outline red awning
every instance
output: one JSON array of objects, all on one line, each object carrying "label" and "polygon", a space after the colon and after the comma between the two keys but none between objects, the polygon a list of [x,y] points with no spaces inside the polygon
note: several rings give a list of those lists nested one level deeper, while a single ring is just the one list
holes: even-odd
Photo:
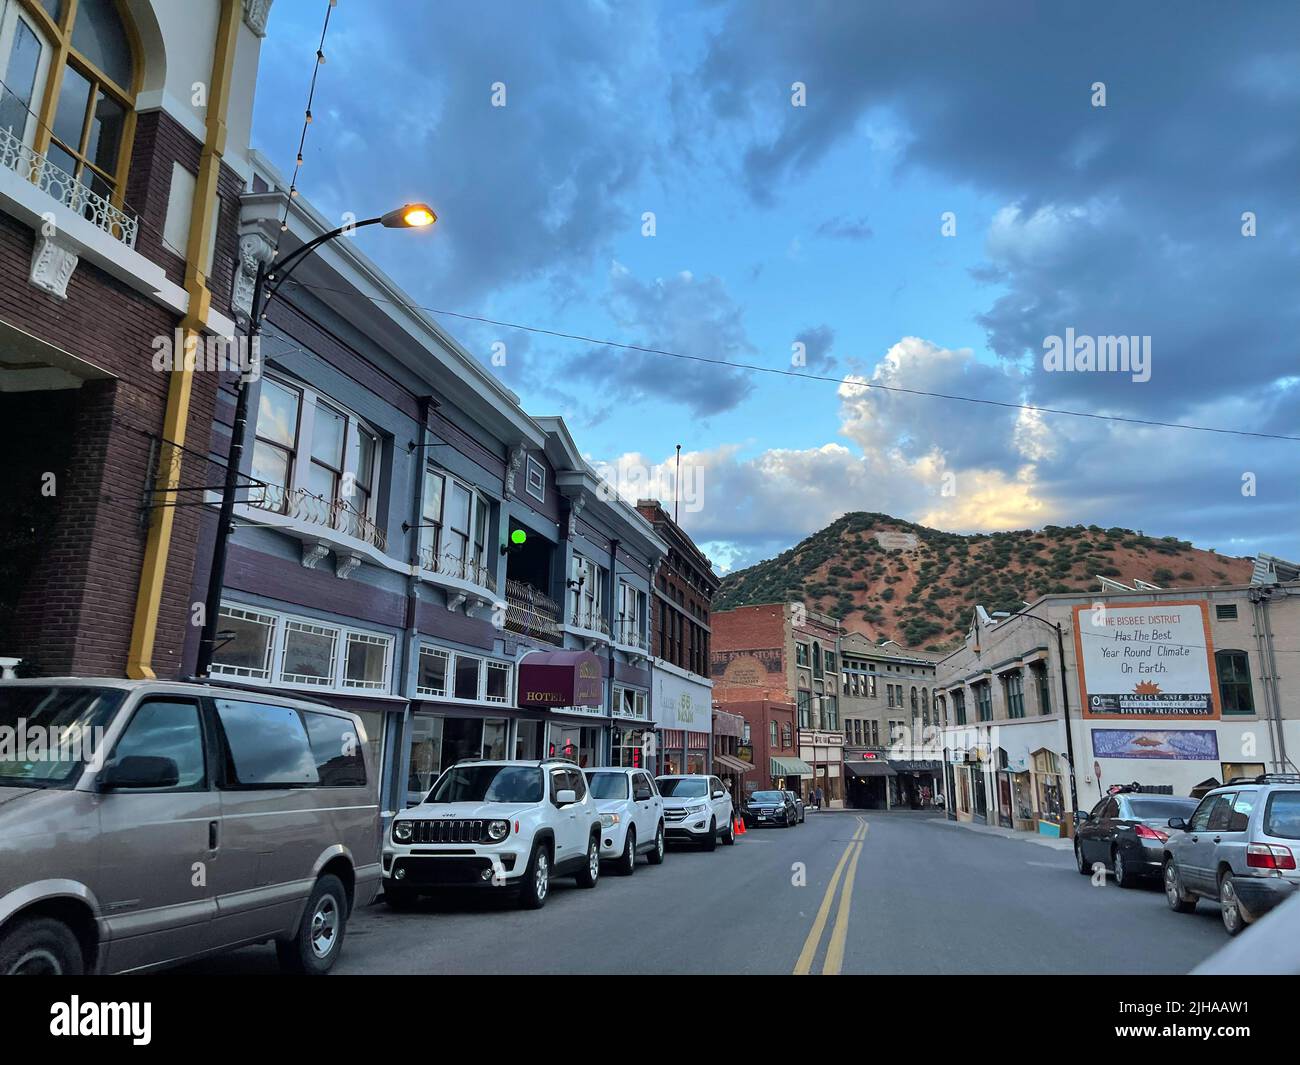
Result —
[{"label": "red awning", "polygon": [[518,706],[549,708],[575,706],[600,707],[604,704],[603,667],[600,657],[589,651],[567,650],[529,653],[521,661],[518,668]]}]

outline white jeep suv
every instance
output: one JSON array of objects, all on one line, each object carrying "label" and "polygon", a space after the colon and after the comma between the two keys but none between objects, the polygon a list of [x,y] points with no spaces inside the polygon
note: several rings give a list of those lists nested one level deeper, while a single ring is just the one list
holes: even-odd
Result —
[{"label": "white jeep suv", "polygon": [[422,802],[397,814],[384,842],[382,861],[385,899],[394,909],[410,906],[421,893],[443,888],[476,886],[518,890],[522,907],[536,909],[545,903],[553,876],[573,874],[579,887],[592,888],[598,882],[600,863],[600,816],[580,768],[570,760],[550,759],[539,761],[464,760],[445,770]]},{"label": "white jeep suv", "polygon": [[728,845],[735,844],[734,811],[730,795],[717,776],[701,775],[674,775],[657,777],[656,782],[663,799],[665,823],[668,839],[684,839],[701,843],[705,850],[714,850],[718,838]]},{"label": "white jeep suv", "polygon": [[616,868],[622,875],[630,875],[635,871],[637,854],[645,853],[650,864],[661,864],[665,851],[665,830],[663,802],[649,773],[639,768],[603,767],[585,771],[590,790],[600,813],[601,825],[601,858],[616,861]]}]

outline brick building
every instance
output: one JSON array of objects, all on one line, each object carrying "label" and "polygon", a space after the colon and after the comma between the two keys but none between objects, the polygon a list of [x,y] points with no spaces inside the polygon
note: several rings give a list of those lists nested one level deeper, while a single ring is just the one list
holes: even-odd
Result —
[{"label": "brick building", "polygon": [[172,677],[185,672],[181,649],[193,621],[191,587],[199,546],[197,510],[183,505],[197,494],[168,490],[205,483],[214,475],[204,457],[219,375],[169,356],[235,332],[231,303],[240,191],[246,183],[253,86],[268,3],[198,0],[183,7],[158,0],[86,3],[10,0],[0,18],[0,63],[8,84],[0,105],[0,452],[6,456],[0,479],[5,506],[0,512],[0,657],[19,660],[19,675],[86,674]]}]

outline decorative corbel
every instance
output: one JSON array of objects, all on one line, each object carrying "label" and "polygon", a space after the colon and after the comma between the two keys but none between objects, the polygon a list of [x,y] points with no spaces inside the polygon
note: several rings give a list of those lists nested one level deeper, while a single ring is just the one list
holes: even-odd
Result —
[{"label": "decorative corbel", "polygon": [[578,518],[585,505],[585,497],[580,495],[570,499],[566,523],[566,538],[569,542],[574,540],[577,530]]},{"label": "decorative corbel", "polygon": [[516,480],[518,472],[522,468],[526,452],[526,448],[522,443],[516,447],[508,452],[504,486],[506,497],[512,497],[516,495]]},{"label": "decorative corbel", "polygon": [[302,546],[302,554],[301,565],[307,569],[315,569],[318,563],[324,559],[329,553],[329,548],[325,543],[318,541],[305,541]]},{"label": "decorative corbel", "polygon": [[346,580],[360,565],[363,560],[360,555],[353,553],[349,553],[339,557],[335,572],[338,578]]},{"label": "decorative corbel", "polygon": [[260,232],[248,232],[240,236],[238,268],[235,272],[231,298],[231,305],[237,316],[241,316],[245,322],[251,316],[253,293],[259,264],[270,264],[274,249],[269,239]]},{"label": "decorative corbel", "polygon": [[79,257],[69,244],[63,242],[57,234],[48,235],[38,231],[32,255],[28,280],[35,286],[60,299],[67,300],[67,286],[79,262]]}]

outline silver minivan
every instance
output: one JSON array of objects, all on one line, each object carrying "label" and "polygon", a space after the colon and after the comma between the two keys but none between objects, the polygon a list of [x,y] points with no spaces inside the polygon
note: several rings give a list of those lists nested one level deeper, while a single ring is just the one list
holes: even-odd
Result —
[{"label": "silver minivan", "polygon": [[274,940],[282,967],[295,972],[324,973],[338,960],[350,911],[373,900],[379,886],[379,826],[376,775],[359,717],[326,705],[217,685],[75,678],[0,682],[0,973],[134,973],[241,946]]}]

